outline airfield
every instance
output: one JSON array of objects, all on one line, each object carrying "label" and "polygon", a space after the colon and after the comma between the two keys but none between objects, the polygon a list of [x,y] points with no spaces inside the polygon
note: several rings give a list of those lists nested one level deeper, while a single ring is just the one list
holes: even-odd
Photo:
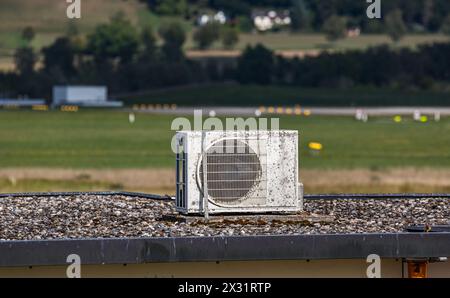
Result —
[{"label": "airfield", "polygon": [[[48,111],[0,110],[0,192],[40,191],[117,190],[140,191],[163,194],[173,194],[175,183],[175,158],[169,145],[175,132],[171,128],[172,120],[183,115],[192,118],[192,108],[176,107],[176,110],[108,110]],[[300,175],[307,193],[369,192],[373,193],[390,192],[450,192],[450,120],[447,108],[439,109],[442,117],[436,122],[431,111],[426,121],[414,121],[412,113],[415,108],[404,108],[380,115],[381,108],[364,109],[370,115],[367,122],[357,121],[354,116],[355,108],[339,109],[342,113],[328,114],[337,108],[302,108],[302,115],[296,115],[294,106],[292,114],[263,112],[260,117],[280,117],[280,128],[300,130]],[[242,117],[253,115],[260,107],[250,108],[214,108],[217,117],[221,118],[231,114]],[[320,143],[323,147],[319,151],[309,148],[311,142]],[[205,119],[213,108],[202,110]],[[400,121],[395,121],[393,114],[402,114]],[[135,116],[134,124],[129,121],[130,112]]]}]

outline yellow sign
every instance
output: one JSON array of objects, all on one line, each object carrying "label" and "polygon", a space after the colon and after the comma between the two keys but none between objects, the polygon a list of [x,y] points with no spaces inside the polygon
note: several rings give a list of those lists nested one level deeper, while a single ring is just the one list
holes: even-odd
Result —
[{"label": "yellow sign", "polygon": [[321,143],[315,142],[310,142],[309,145],[308,145],[311,150],[315,150],[319,151],[323,149],[323,145]]},{"label": "yellow sign", "polygon": [[63,105],[62,107],[61,105],[61,111],[66,112],[77,112],[79,108],[78,107],[78,106]]},{"label": "yellow sign", "polygon": [[398,115],[394,117],[394,122],[399,123],[402,121],[402,117],[399,115]]},{"label": "yellow sign", "polygon": [[48,106],[46,105],[33,105],[32,108],[32,110],[39,111],[46,111],[48,110]]}]

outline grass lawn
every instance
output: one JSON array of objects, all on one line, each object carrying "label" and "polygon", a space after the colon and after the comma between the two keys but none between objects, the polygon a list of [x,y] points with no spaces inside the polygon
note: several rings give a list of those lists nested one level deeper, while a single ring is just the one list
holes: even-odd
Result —
[{"label": "grass lawn", "polygon": [[[173,133],[170,129],[172,116],[137,114],[134,125],[128,124],[128,114],[124,112],[98,111],[81,111],[76,113],[60,112],[2,111],[0,115],[0,168],[16,168],[45,167],[82,169],[87,168],[97,169],[122,168],[172,168],[174,164],[174,156],[170,149],[170,143]],[[357,168],[379,169],[391,167],[450,167],[450,118],[444,118],[441,122],[419,123],[408,121],[398,124],[387,118],[373,118],[366,124],[354,120],[350,117],[303,117],[287,116],[280,119],[281,128],[300,130],[300,162],[303,169],[334,169]],[[310,154],[306,145],[312,141],[321,142],[325,149],[318,155]]]},{"label": "grass lawn", "polygon": [[[68,5],[65,1],[43,0],[35,0],[31,1],[25,0],[2,0],[0,4],[0,16],[1,22],[0,31],[5,32],[20,32],[25,26],[31,26],[35,29],[37,33],[64,33],[69,21],[67,17],[66,12]],[[86,1],[81,1],[81,19],[77,20],[76,23],[82,33],[90,30],[100,23],[107,22],[111,16],[120,11],[122,11],[133,23],[138,23],[138,11],[145,8],[145,4],[138,1],[108,0],[88,0]]]},{"label": "grass lawn", "polygon": [[428,106],[450,106],[450,93],[442,93],[427,91],[410,92],[386,89],[374,88],[333,89],[317,88],[307,88],[280,86],[239,85],[227,84],[212,84],[205,86],[181,87],[158,91],[154,91],[134,96],[126,96],[122,98],[129,105],[136,103],[176,103],[180,105],[207,105],[238,106],[243,105],[256,106],[264,104],[269,105],[291,105],[296,104],[314,106]]}]

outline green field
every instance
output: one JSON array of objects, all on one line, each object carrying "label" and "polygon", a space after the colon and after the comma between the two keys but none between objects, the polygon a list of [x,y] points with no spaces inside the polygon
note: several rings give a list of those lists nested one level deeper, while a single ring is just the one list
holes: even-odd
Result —
[{"label": "green field", "polygon": [[181,87],[170,88],[160,91],[154,91],[119,97],[129,105],[139,103],[166,103],[192,106],[201,105],[239,106],[244,105],[250,106],[267,105],[292,105],[296,104],[312,106],[446,106],[450,105],[450,92],[416,91],[406,91],[377,88],[328,89],[324,88],[304,88],[288,86],[281,86],[241,85],[237,87],[233,84],[213,84],[203,86]]},{"label": "green field", "polygon": [[[173,116],[161,116],[146,114],[136,114],[136,122],[132,125],[128,123],[128,114],[124,112],[97,111],[61,112],[3,111],[0,115],[0,168],[16,168],[45,167],[81,169],[86,168],[172,168],[174,164],[174,156],[170,149],[170,143],[173,133],[170,128]],[[280,119],[281,128],[300,130],[300,145],[301,167],[307,169],[328,169],[362,168],[377,169],[391,167],[450,167],[450,118],[444,118],[441,122],[417,123],[407,118],[403,123],[398,124],[387,118],[373,118],[367,123],[357,122],[350,117],[308,117],[286,116]],[[323,143],[324,149],[320,154],[310,154],[306,144],[312,141]]]},{"label": "green field", "polygon": [[[108,22],[111,17],[119,12],[124,13],[129,20],[139,29],[150,24],[156,30],[161,23],[174,20],[174,17],[160,17],[153,14],[149,11],[144,3],[137,0],[85,0],[81,1],[81,19],[70,21],[66,15],[66,10],[67,6],[66,1],[44,0],[2,0],[0,3],[0,69],[13,69],[13,55],[16,48],[24,44],[21,38],[21,32],[25,27],[30,26],[35,30],[36,35],[32,43],[32,45],[38,52],[41,48],[50,44],[59,36],[66,34],[70,22],[74,23],[81,34],[88,34],[92,32],[97,25]],[[179,20],[185,27],[188,32],[192,26],[189,23],[180,18]]]},{"label": "green field", "polygon": [[[248,44],[253,45],[260,43],[273,50],[320,50],[324,49],[345,50],[365,49],[369,47],[387,44],[394,47],[407,47],[414,48],[420,44],[427,44],[437,42],[448,42],[450,38],[442,34],[412,34],[405,36],[399,43],[394,43],[387,35],[379,34],[364,34],[355,38],[347,38],[331,43],[327,40],[324,34],[316,33],[296,33],[283,32],[279,33],[244,33],[240,35],[240,40],[235,49],[243,50]],[[193,49],[195,45],[190,37],[186,44],[186,49]],[[212,49],[221,49],[222,45],[218,42],[213,45]]]},{"label": "green field", "polygon": [[[29,26],[33,27],[38,34],[34,43],[35,47],[39,48],[49,43],[57,36],[65,33],[69,22],[66,16],[66,9],[67,5],[64,0],[56,4],[54,0],[1,0],[0,5],[0,32],[1,42],[0,49],[13,49],[21,44],[20,34],[24,27]],[[150,12],[144,3],[134,0],[84,0],[82,4],[82,18],[74,22],[82,33],[92,32],[95,26],[108,21],[111,16],[120,11],[124,13],[138,27],[149,25],[156,29],[161,23],[175,20],[183,23],[187,32],[192,33],[193,21],[187,21],[180,17],[158,16]],[[272,49],[283,50],[294,50],[317,49],[330,46],[323,34],[292,34],[287,32],[279,33],[249,34],[242,34],[237,49],[242,49],[248,44],[261,43]],[[362,48],[392,42],[386,35],[363,35],[357,38],[345,39],[334,43],[333,47],[340,49],[349,49]],[[397,46],[414,46],[418,44],[439,41],[449,41],[447,36],[439,34],[419,34],[415,35],[407,35]],[[194,47],[190,33],[186,45],[186,50]],[[213,48],[221,48],[218,42]]]}]

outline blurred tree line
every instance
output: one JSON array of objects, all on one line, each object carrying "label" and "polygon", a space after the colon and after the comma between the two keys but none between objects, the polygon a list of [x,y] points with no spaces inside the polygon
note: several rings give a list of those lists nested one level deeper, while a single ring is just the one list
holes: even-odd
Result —
[{"label": "blurred tree line", "polygon": [[[204,71],[198,64],[186,59],[182,48],[186,38],[186,34],[182,26],[177,22],[163,24],[158,28],[159,43],[155,32],[150,27],[139,31],[121,14],[117,14],[107,24],[99,25],[94,32],[86,36],[79,34],[77,28],[72,24],[65,36],[59,37],[50,45],[42,49],[42,61],[38,61],[38,55],[30,45],[32,38],[28,38],[24,45],[17,49],[14,56],[16,71],[0,73],[0,89],[4,95],[12,96],[25,95],[30,96],[49,97],[53,84],[96,84],[107,85],[113,93],[139,90],[197,82],[205,79]],[[27,36],[32,36],[27,28]]]},{"label": "blurred tree line", "polygon": [[[149,26],[138,31],[123,15],[119,14],[111,19],[109,23],[100,25],[88,36],[81,35],[73,24],[68,29],[66,35],[58,38],[50,45],[42,49],[42,59],[38,59],[38,55],[30,45],[35,35],[31,28],[25,28],[23,34],[24,44],[15,53],[16,70],[0,73],[0,92],[5,96],[50,97],[53,84],[96,84],[107,85],[112,93],[124,93],[201,82],[234,80],[243,83],[294,85],[306,87],[326,87],[349,88],[355,86],[387,86],[396,88],[427,89],[450,85],[450,44],[446,43],[421,46],[417,49],[401,49],[384,46],[362,50],[333,53],[324,53],[316,57],[287,59],[276,55],[270,50],[260,45],[247,47],[236,63],[225,65],[219,60],[208,60],[206,64],[187,59],[183,51],[186,34],[182,26],[176,22],[162,24],[155,33]],[[206,31],[209,41],[216,39],[219,35]],[[334,27],[332,22],[329,26],[331,32]],[[394,18],[393,25],[398,26]],[[234,39],[232,34],[227,38]],[[446,25],[450,28],[450,22]]]},{"label": "blurred tree line", "polygon": [[415,50],[406,48],[402,49],[392,49],[387,46],[381,46],[370,48],[366,51],[358,50],[336,53],[324,53],[316,57],[287,59],[276,55],[271,51],[261,45],[247,48],[240,58],[237,71],[237,80],[242,83],[271,84],[281,84],[310,87],[349,88],[356,86],[364,86],[387,87],[412,90],[423,89],[447,90],[450,82],[450,43],[437,43],[430,45],[424,45]]},{"label": "blurred tree line", "polygon": [[203,50],[210,48],[215,41],[221,40],[224,49],[228,49],[229,50],[233,49],[235,45],[239,42],[239,35],[238,31],[235,27],[222,25],[216,22],[211,22],[207,24],[200,27],[194,32],[193,37],[193,41],[197,44],[198,49]]}]

